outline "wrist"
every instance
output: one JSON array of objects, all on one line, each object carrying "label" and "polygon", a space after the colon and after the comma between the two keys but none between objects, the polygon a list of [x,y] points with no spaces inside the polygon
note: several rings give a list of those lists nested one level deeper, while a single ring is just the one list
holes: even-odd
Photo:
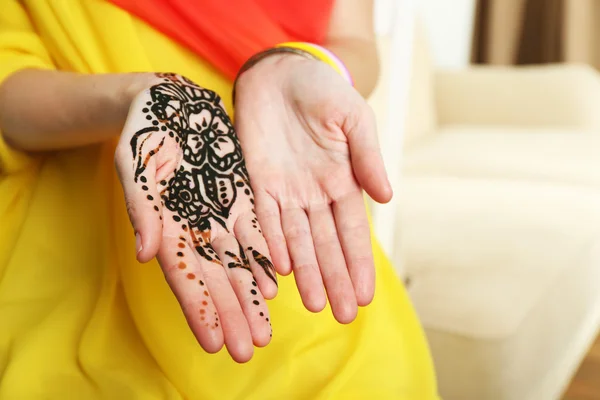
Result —
[{"label": "wrist", "polygon": [[263,75],[274,71],[281,67],[284,67],[293,63],[301,63],[315,61],[298,54],[290,53],[273,53],[259,60],[251,66],[238,74],[238,80],[242,79],[245,77],[255,75]]},{"label": "wrist", "polygon": [[[247,72],[252,70],[256,71],[258,66],[264,67],[270,65],[275,65],[292,56],[292,59],[308,61],[316,60],[328,65],[348,82],[351,86],[355,86],[352,77],[348,69],[344,64],[341,59],[329,50],[321,46],[312,43],[304,42],[286,42],[258,53],[248,59],[242,66],[234,80],[232,97],[235,106],[236,94],[236,90],[240,80],[243,76],[256,75]],[[261,73],[258,75],[268,76]]]},{"label": "wrist", "polygon": [[104,81],[102,82],[104,89],[104,104],[101,109],[110,110],[107,114],[109,117],[106,122],[120,131],[128,116],[131,105],[136,97],[142,92],[158,82],[159,80],[154,73],[128,73],[124,74],[116,74],[112,75],[113,79],[111,83]]},{"label": "wrist", "polygon": [[276,48],[282,48],[299,50],[328,65],[344,78],[351,86],[354,86],[354,82],[349,70],[341,59],[329,49],[314,43],[304,42],[286,42],[276,46]]},{"label": "wrist", "polygon": [[[250,82],[258,80],[264,83],[269,79],[271,83],[275,80],[282,77],[281,71],[285,69],[287,65],[319,61],[306,56],[306,55],[294,52],[280,51],[276,51],[270,52],[266,52],[260,53],[247,61],[239,72],[234,82],[232,97],[235,106],[236,96],[236,92]],[[283,82],[274,82],[278,84]]]},{"label": "wrist", "polygon": [[155,73],[130,73],[121,75],[121,81],[119,86],[119,90],[115,91],[117,97],[115,105],[122,111],[128,112],[130,106],[134,99],[143,91],[160,82],[160,80]]}]

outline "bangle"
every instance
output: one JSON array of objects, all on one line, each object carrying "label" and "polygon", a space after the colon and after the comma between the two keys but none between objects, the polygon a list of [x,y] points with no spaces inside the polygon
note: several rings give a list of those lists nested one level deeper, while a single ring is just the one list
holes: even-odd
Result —
[{"label": "bangle", "polygon": [[267,57],[275,54],[286,53],[294,54],[298,55],[315,60],[320,60],[316,56],[302,49],[290,47],[273,47],[258,53],[249,58],[242,66],[238,72],[235,79],[233,84],[232,97],[232,102],[235,107],[235,98],[237,82],[242,73],[243,73],[258,63],[258,62]]},{"label": "bangle", "polygon": [[314,44],[303,42],[286,42],[258,53],[249,58],[242,66],[238,72],[233,83],[232,98],[232,102],[235,107],[235,98],[237,81],[242,74],[263,59],[274,54],[285,53],[289,53],[324,62],[329,65],[349,82],[354,87],[354,82],[349,71],[341,60],[330,51],[323,47]]},{"label": "bangle", "polygon": [[312,55],[316,58],[326,63],[336,70],[340,74],[345,77],[348,82],[354,87],[354,82],[349,70],[341,60],[331,51],[321,46],[312,43],[302,42],[288,42],[277,45],[276,48],[290,48],[302,50]]}]

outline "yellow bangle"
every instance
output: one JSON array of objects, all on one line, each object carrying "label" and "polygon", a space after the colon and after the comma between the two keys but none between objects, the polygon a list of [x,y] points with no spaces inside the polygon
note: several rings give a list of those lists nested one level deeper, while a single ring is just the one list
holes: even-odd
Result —
[{"label": "yellow bangle", "polygon": [[304,42],[287,42],[274,46],[277,48],[292,48],[301,50],[306,52],[329,65],[341,75],[345,77],[353,87],[354,83],[351,74],[344,64],[335,54],[323,47],[315,44]]},{"label": "yellow bangle", "polygon": [[232,100],[235,107],[236,90],[237,82],[242,73],[248,70],[261,60],[274,54],[283,53],[290,53],[303,56],[312,59],[324,62],[329,65],[342,76],[346,78],[349,83],[354,86],[353,80],[348,70],[340,59],[328,50],[320,46],[314,44],[302,42],[287,42],[275,46],[275,47],[265,50],[254,55],[244,63],[238,72],[233,84]]}]

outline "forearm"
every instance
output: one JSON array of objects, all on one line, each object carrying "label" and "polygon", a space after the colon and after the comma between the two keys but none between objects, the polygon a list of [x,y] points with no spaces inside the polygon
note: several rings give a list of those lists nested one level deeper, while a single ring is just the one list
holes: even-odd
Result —
[{"label": "forearm", "polygon": [[10,76],[0,86],[0,128],[6,141],[15,148],[30,151],[52,150],[76,147],[100,142],[118,135],[125,121],[133,97],[154,79],[154,74],[116,74],[86,75],[54,71],[32,70],[22,70]]},{"label": "forearm", "polygon": [[349,70],[355,82],[355,87],[364,98],[368,97],[374,89],[376,85],[379,73],[379,63],[377,49],[375,41],[359,38],[347,38],[342,39],[330,39],[323,45],[341,59]]}]

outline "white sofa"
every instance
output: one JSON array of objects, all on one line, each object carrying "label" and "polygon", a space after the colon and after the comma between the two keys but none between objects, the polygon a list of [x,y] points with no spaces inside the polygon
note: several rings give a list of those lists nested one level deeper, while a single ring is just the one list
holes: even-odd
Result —
[{"label": "white sofa", "polygon": [[[423,35],[418,34],[414,52],[410,107],[400,180],[395,183],[397,208],[392,259],[400,267],[429,340],[438,375],[440,395],[446,400],[545,400],[559,398],[600,327],[600,75],[592,68],[578,65],[517,68],[478,67],[456,72],[432,71]],[[382,38],[382,61],[384,73],[378,89],[370,100],[385,133],[386,108],[389,74],[389,44]]]}]

